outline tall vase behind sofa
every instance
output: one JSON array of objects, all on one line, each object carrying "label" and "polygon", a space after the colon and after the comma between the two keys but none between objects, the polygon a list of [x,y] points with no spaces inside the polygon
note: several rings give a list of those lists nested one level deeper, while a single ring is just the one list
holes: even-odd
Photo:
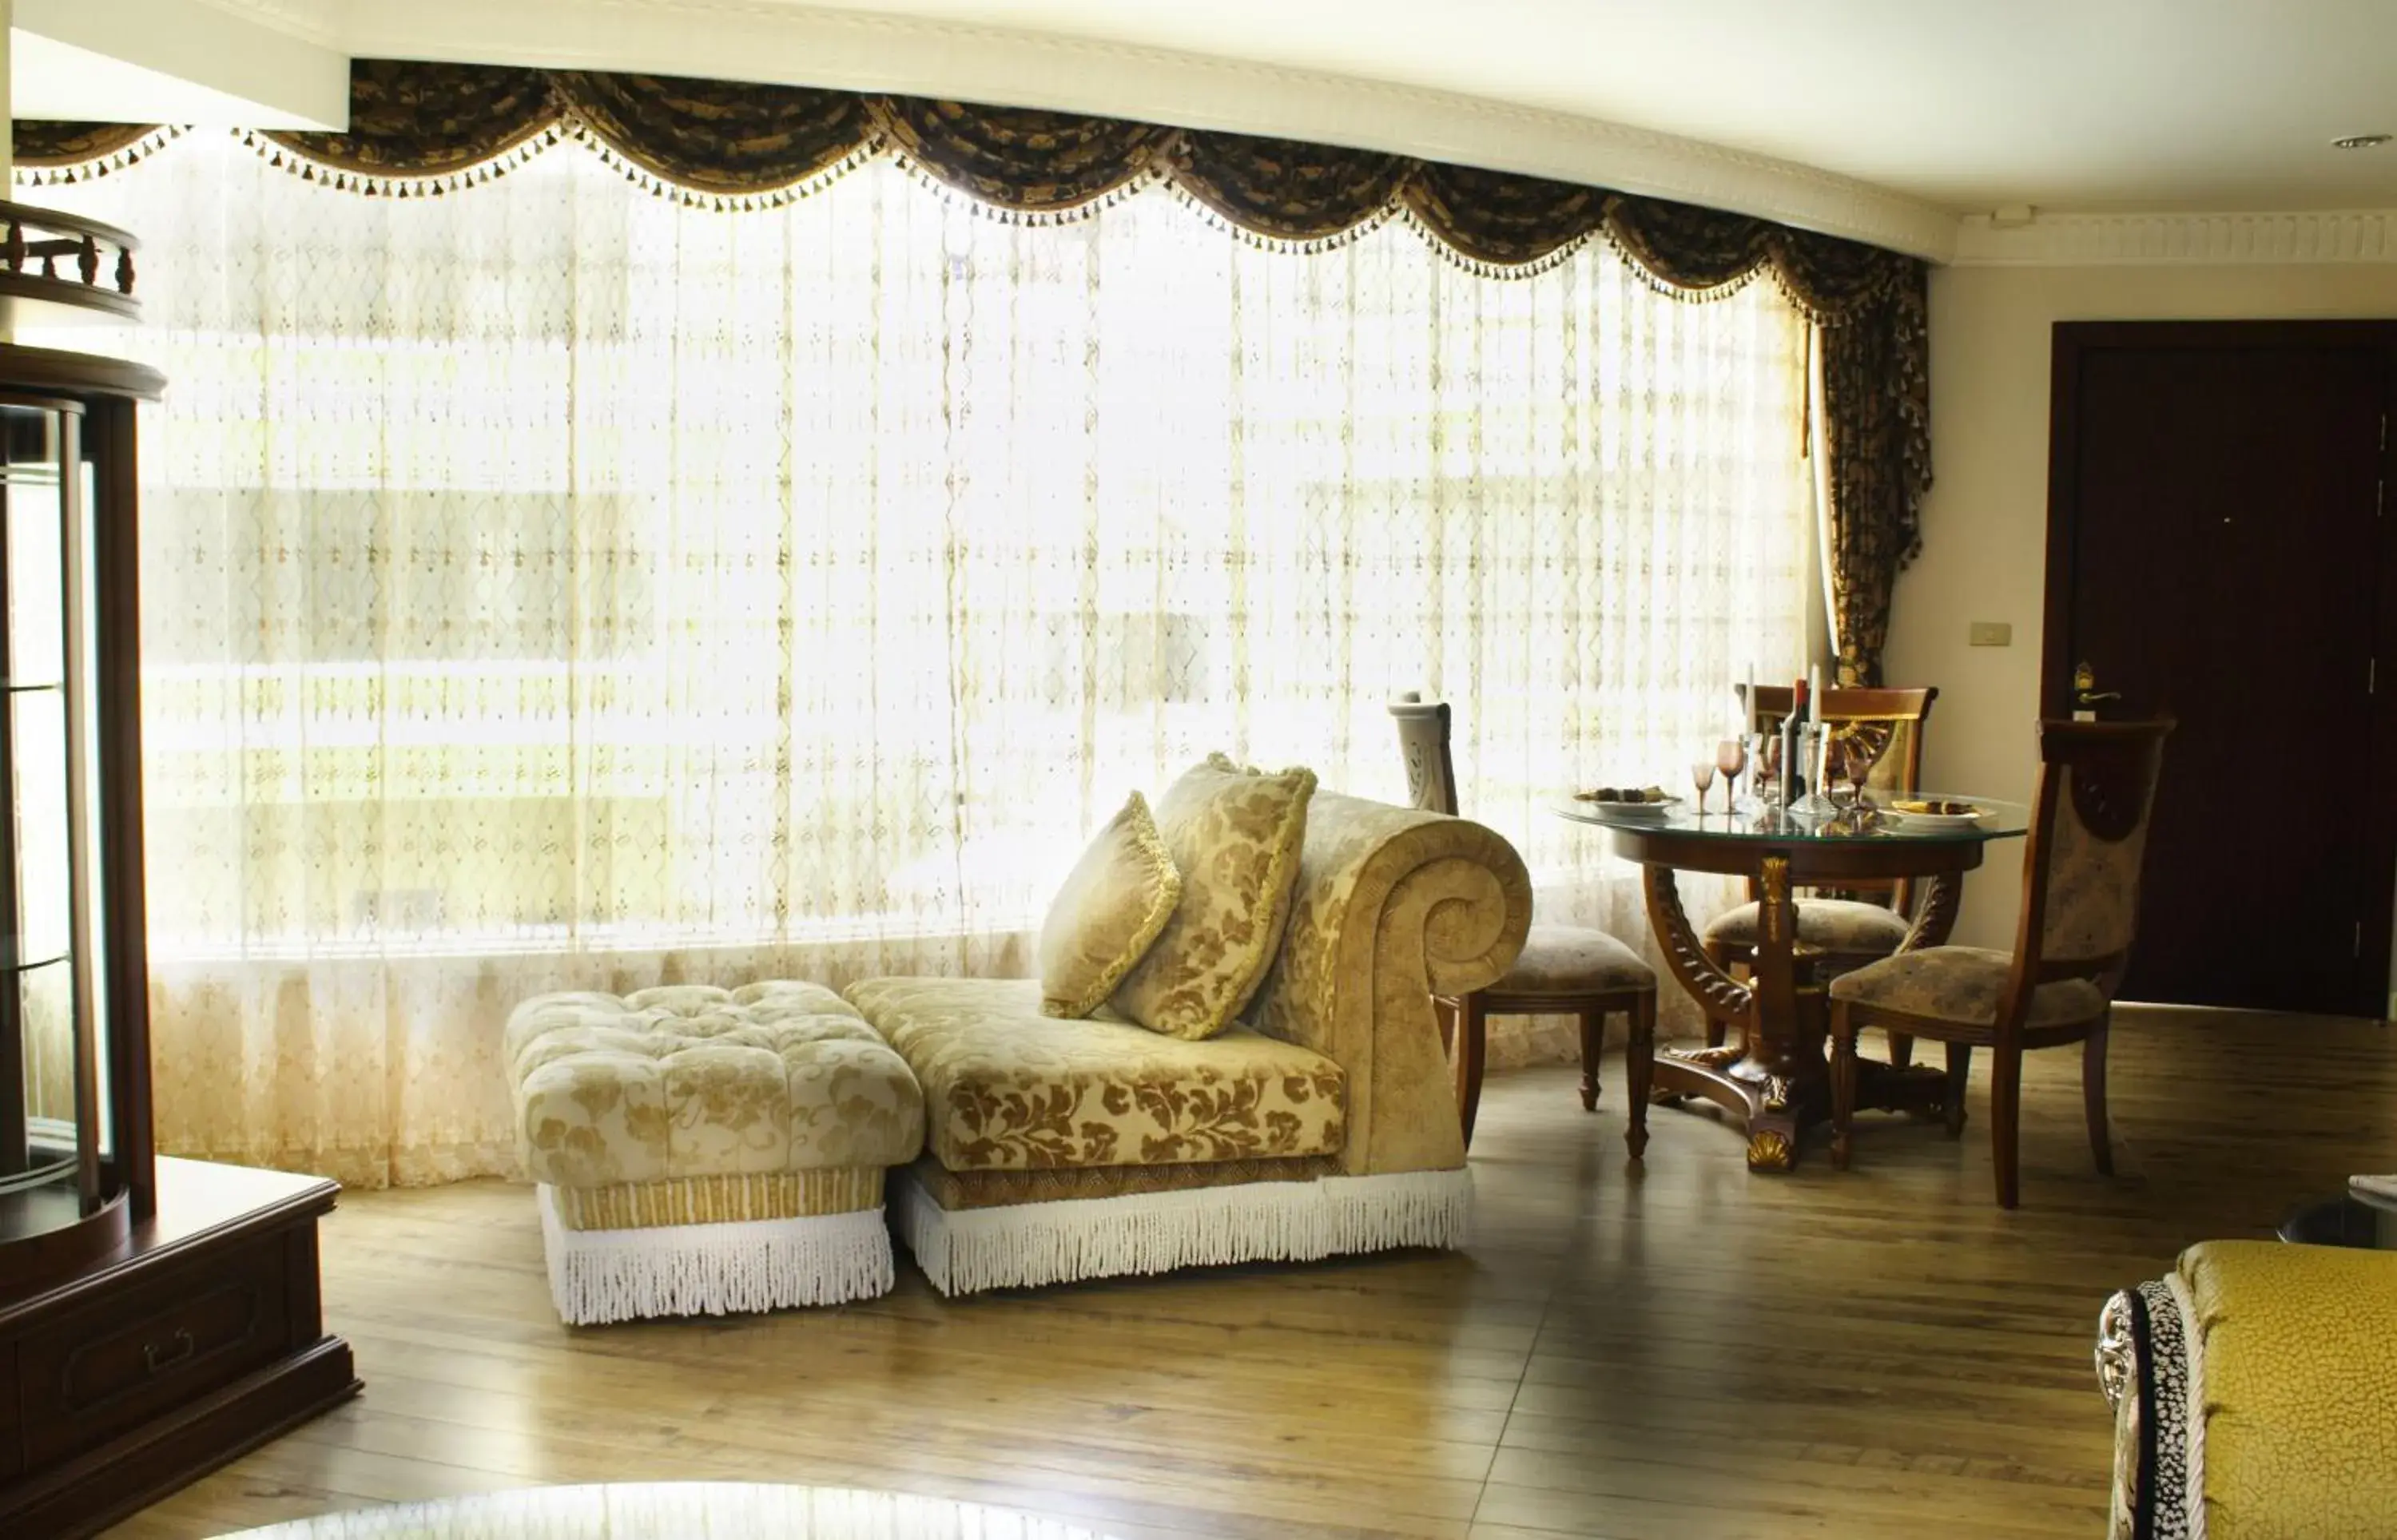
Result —
[{"label": "tall vase behind sofa", "polygon": [[1530,921],[1532,890],[1521,858],[1501,836],[1475,822],[1320,791],[1309,805],[1291,916],[1270,971],[1236,1026],[1198,1042],[1163,1035],[1120,1018],[1062,1019],[1043,1014],[1036,980],[880,978],[854,985],[847,994],[918,1077],[929,1120],[925,1156],[892,1178],[891,1205],[899,1233],[934,1285],[948,1294],[1255,1259],[1301,1259],[1403,1246],[1457,1247],[1466,1235],[1472,1184],[1431,999],[1472,991],[1502,976],[1520,950]]}]

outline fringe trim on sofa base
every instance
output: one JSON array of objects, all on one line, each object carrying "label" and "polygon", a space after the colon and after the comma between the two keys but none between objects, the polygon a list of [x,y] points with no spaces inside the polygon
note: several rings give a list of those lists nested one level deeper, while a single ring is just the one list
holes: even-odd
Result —
[{"label": "fringe trim on sofa base", "polygon": [[551,1291],[558,1313],[569,1325],[599,1324],[645,1317],[754,1312],[797,1306],[827,1305],[884,1294],[895,1283],[895,1262],[880,1207],[817,1216],[623,1229],[573,1230],[561,1224],[552,1188],[544,1183],[537,1189]]},{"label": "fringe trim on sofa base", "polygon": [[1472,1181],[1466,1169],[1282,1181],[950,1211],[934,1202],[911,1172],[891,1172],[890,1193],[895,1227],[929,1280],[944,1294],[1259,1260],[1312,1261],[1332,1255],[1413,1246],[1455,1249],[1463,1244],[1471,1220]]}]

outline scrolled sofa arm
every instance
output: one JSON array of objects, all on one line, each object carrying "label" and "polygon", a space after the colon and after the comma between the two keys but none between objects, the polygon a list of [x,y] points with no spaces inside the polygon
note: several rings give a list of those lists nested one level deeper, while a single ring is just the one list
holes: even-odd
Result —
[{"label": "scrolled sofa arm", "polygon": [[2397,1533],[2397,1465],[2387,1453],[2397,1440],[2397,1253],[2255,1241],[2208,1241],[2182,1253],[2172,1277],[2115,1294],[2100,1318],[2099,1380],[2117,1414],[2112,1540],[2335,1540]]},{"label": "scrolled sofa arm", "polygon": [[1464,1164],[1465,1151],[1430,997],[1464,993],[1493,982],[1515,962],[1530,925],[1532,896],[1528,872],[1514,847],[1493,831],[1471,821],[1320,791],[1311,803],[1292,911],[1273,968],[1247,1015],[1260,1030],[1327,1055],[1348,1075],[1348,1132],[1342,1159],[1350,1175],[1454,1168]]}]

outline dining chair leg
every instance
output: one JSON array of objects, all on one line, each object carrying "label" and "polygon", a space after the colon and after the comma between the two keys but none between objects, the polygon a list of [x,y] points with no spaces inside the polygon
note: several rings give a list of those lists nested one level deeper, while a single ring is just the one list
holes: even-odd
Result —
[{"label": "dining chair leg", "polygon": [[2002,1207],[2010,1210],[2017,1207],[2019,1191],[2019,1111],[2022,1051],[2018,1043],[2001,1043],[1993,1049],[1991,1077],[1991,1133],[1993,1163],[1998,1201]]},{"label": "dining chair leg", "polygon": [[2085,1110],[2090,1142],[2096,1171],[2110,1177],[2114,1173],[2106,1101],[2106,1077],[2108,1043],[2111,1013],[2100,1016],[2084,1042],[2082,1073]]},{"label": "dining chair leg", "polygon": [[1903,1070],[1911,1065],[1915,1039],[1911,1035],[1891,1030],[1885,1032],[1887,1041],[1888,1061],[1892,1067]]},{"label": "dining chair leg", "polygon": [[1657,994],[1652,989],[1636,996],[1630,1015],[1629,1042],[1627,1047],[1627,1096],[1628,1100],[1628,1123],[1626,1135],[1631,1160],[1641,1161],[1648,1139],[1648,1116],[1654,1058]]},{"label": "dining chair leg", "polygon": [[1950,1138],[1961,1138],[1966,1120],[1965,1101],[1969,1082],[1973,1049],[1970,1043],[1945,1043],[1947,1070],[1943,1100],[1945,1124]]},{"label": "dining chair leg", "polygon": [[1578,1014],[1582,1067],[1583,1072],[1580,1086],[1580,1096],[1586,1110],[1594,1112],[1600,1094],[1600,1057],[1602,1051],[1607,1011],[1586,1008]]},{"label": "dining chair leg", "polygon": [[1856,1097],[1856,1027],[1844,1002],[1833,1001],[1831,1017],[1832,1160],[1835,1169],[1847,1170],[1852,1157],[1853,1121]]},{"label": "dining chair leg", "polygon": [[1466,994],[1460,1003],[1455,1056],[1456,1093],[1464,1144],[1470,1148],[1483,1081],[1488,1015],[1480,993]]}]

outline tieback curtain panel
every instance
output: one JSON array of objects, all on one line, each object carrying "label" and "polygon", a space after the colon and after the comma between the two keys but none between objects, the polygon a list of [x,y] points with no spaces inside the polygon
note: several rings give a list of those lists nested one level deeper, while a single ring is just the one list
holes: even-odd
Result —
[{"label": "tieback curtain panel", "polygon": [[[1415,225],[1441,255],[1488,276],[1532,275],[1592,238],[1605,241],[1673,298],[1706,298],[1765,272],[1822,335],[1824,418],[1829,466],[1831,598],[1845,683],[1878,683],[1895,578],[1920,551],[1920,502],[1930,483],[1925,265],[1916,259],[1758,219],[1604,190],[1377,153],[1059,113],[820,89],[644,75],[365,60],[354,64],[352,131],[341,135],[265,132],[244,138],[301,176],[378,195],[431,195],[490,179],[564,138],[582,139],[645,189],[705,207],[753,208],[804,196],[877,155],[894,153],[918,173],[1009,218],[1044,221],[1084,216],[1156,179],[1250,239],[1306,251],[1362,235],[1393,217]],[[83,179],[136,160],[172,131],[118,125],[19,123],[17,162],[36,181]]]}]

